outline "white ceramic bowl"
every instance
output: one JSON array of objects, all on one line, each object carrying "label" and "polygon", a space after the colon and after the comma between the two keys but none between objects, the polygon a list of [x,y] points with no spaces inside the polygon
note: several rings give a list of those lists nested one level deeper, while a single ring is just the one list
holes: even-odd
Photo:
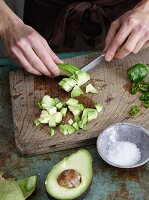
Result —
[{"label": "white ceramic bowl", "polygon": [[[142,165],[149,161],[149,132],[141,126],[128,123],[118,123],[110,126],[104,130],[100,134],[97,140],[97,151],[104,161],[113,166],[121,168],[134,168]],[[114,163],[110,162],[107,156],[108,155],[109,143],[111,141],[110,137],[111,133],[111,131],[114,131],[115,133],[115,137],[116,141],[122,141],[134,143],[140,150],[141,154],[141,158],[140,159],[136,164],[129,166],[125,167],[127,166],[118,165]]]}]

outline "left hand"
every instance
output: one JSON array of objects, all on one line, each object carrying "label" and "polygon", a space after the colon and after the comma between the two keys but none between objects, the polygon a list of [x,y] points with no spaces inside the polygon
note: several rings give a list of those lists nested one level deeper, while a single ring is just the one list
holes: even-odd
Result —
[{"label": "left hand", "polygon": [[147,6],[145,1],[144,5],[143,3],[139,6],[134,8],[133,10],[129,11],[114,21],[111,25],[105,41],[105,57],[106,61],[110,61],[114,58],[122,59],[128,55],[128,54],[132,53],[136,54],[140,50],[143,48],[149,47],[149,2],[147,2],[148,4]]}]

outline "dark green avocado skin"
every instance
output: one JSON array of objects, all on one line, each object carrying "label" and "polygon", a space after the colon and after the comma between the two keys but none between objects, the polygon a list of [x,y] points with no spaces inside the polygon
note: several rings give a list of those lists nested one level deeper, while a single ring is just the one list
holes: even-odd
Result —
[{"label": "dark green avocado skin", "polygon": [[[90,185],[86,191],[79,197],[74,199],[73,200],[81,200],[85,199],[86,195],[87,196],[91,189],[91,183]],[[47,193],[49,200],[58,200],[54,198]],[[72,200],[73,199],[70,199],[68,200]]]}]

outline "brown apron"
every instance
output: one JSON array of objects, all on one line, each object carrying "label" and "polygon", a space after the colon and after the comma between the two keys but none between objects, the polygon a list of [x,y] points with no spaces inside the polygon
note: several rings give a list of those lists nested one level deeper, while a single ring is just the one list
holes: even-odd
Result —
[{"label": "brown apron", "polygon": [[31,26],[39,32],[48,42],[51,48],[56,52],[68,52],[72,51],[93,50],[101,50],[104,46],[104,42],[107,32],[112,21],[116,19],[123,14],[134,7],[141,0],[90,0],[86,1],[82,0],[25,0],[24,17],[24,22]]}]

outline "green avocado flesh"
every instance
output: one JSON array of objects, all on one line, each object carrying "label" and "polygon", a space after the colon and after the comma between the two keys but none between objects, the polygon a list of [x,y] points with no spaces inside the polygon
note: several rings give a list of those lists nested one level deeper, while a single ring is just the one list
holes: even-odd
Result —
[{"label": "green avocado flesh", "polygon": [[[61,133],[65,135],[74,133],[75,132],[81,129],[86,130],[89,122],[97,118],[98,112],[102,111],[102,107],[99,103],[95,105],[95,109],[89,108],[85,108],[85,106],[79,102],[76,98],[84,94],[84,88],[83,90],[79,87],[81,86],[90,80],[90,77],[88,73],[73,65],[67,64],[59,64],[58,66],[62,75],[67,76],[67,77],[62,79],[59,83],[59,86],[66,91],[69,92],[71,91],[71,98],[66,101],[62,101],[58,98],[53,98],[48,95],[45,95],[42,100],[38,103],[39,108],[41,109],[41,113],[39,118],[37,118],[34,122],[36,126],[40,125],[41,124],[47,124],[50,128],[49,135],[54,137],[55,133],[55,128],[59,126],[59,129]],[[86,93],[97,93],[96,89],[90,84],[89,83],[86,87]],[[67,121],[67,114],[69,115],[70,113],[73,114],[73,118],[71,121]]]},{"label": "green avocado flesh", "polygon": [[22,179],[16,181],[20,188],[22,192],[25,199],[29,197],[34,191],[36,187],[37,180],[37,176],[33,176],[29,177]]},{"label": "green avocado flesh", "polygon": [[[66,64],[62,64],[58,65],[58,66],[62,75],[64,75],[68,76],[68,78],[64,78],[59,82],[59,86],[64,90],[67,92],[69,92],[74,88],[73,92],[71,94],[72,97],[81,96],[79,95],[83,94],[82,90],[78,87],[81,86],[90,80],[90,78],[89,74],[77,67],[72,65]],[[95,91],[95,88],[94,89]]]},{"label": "green avocado flesh", "polygon": [[[95,104],[95,108],[85,108],[83,104],[80,104],[78,100],[74,98],[69,98],[66,102],[62,102],[57,98],[52,98],[48,95],[45,95],[39,104],[42,110],[41,111],[40,117],[34,121],[35,125],[37,126],[41,124],[48,124],[51,129],[50,128],[49,135],[54,137],[55,133],[55,131],[51,128],[56,128],[59,124],[60,132],[65,135],[70,134],[71,134],[80,129],[86,130],[88,122],[89,122],[97,118],[98,114],[102,109],[102,106],[99,104]],[[66,115],[68,109],[73,115],[73,119],[71,119],[65,124],[61,124],[63,123],[63,119]]]},{"label": "green avocado flesh", "polygon": [[34,192],[36,185],[37,180],[37,176],[33,176],[23,179],[21,179],[17,181],[14,180],[16,179],[5,179],[0,176],[0,200],[23,200],[27,198]]},{"label": "green avocado flesh", "polygon": [[69,77],[73,75],[75,71],[79,71],[80,69],[80,68],[70,64],[58,64],[58,66],[60,70],[61,75],[65,75]]},{"label": "green avocado flesh", "polygon": [[90,84],[86,86],[86,93],[91,93],[95,94],[98,93],[96,89]]},{"label": "green avocado flesh", "polygon": [[[66,158],[65,158],[60,162],[52,168],[47,177],[46,180],[45,185],[46,183],[46,189],[49,194],[50,195],[55,198],[61,200],[72,200],[77,198],[80,196],[87,190],[91,183],[93,174],[92,162],[92,158],[90,153],[87,150],[83,149],[82,149],[73,154]],[[81,181],[78,187],[74,188],[66,188],[60,185],[59,186],[58,180],[57,182],[59,176],[66,170],[70,170],[71,169],[76,170],[81,176]]]},{"label": "green avocado flesh", "polygon": [[79,86],[77,85],[76,85],[71,92],[71,97],[74,98],[79,96],[83,94],[83,92]]}]

